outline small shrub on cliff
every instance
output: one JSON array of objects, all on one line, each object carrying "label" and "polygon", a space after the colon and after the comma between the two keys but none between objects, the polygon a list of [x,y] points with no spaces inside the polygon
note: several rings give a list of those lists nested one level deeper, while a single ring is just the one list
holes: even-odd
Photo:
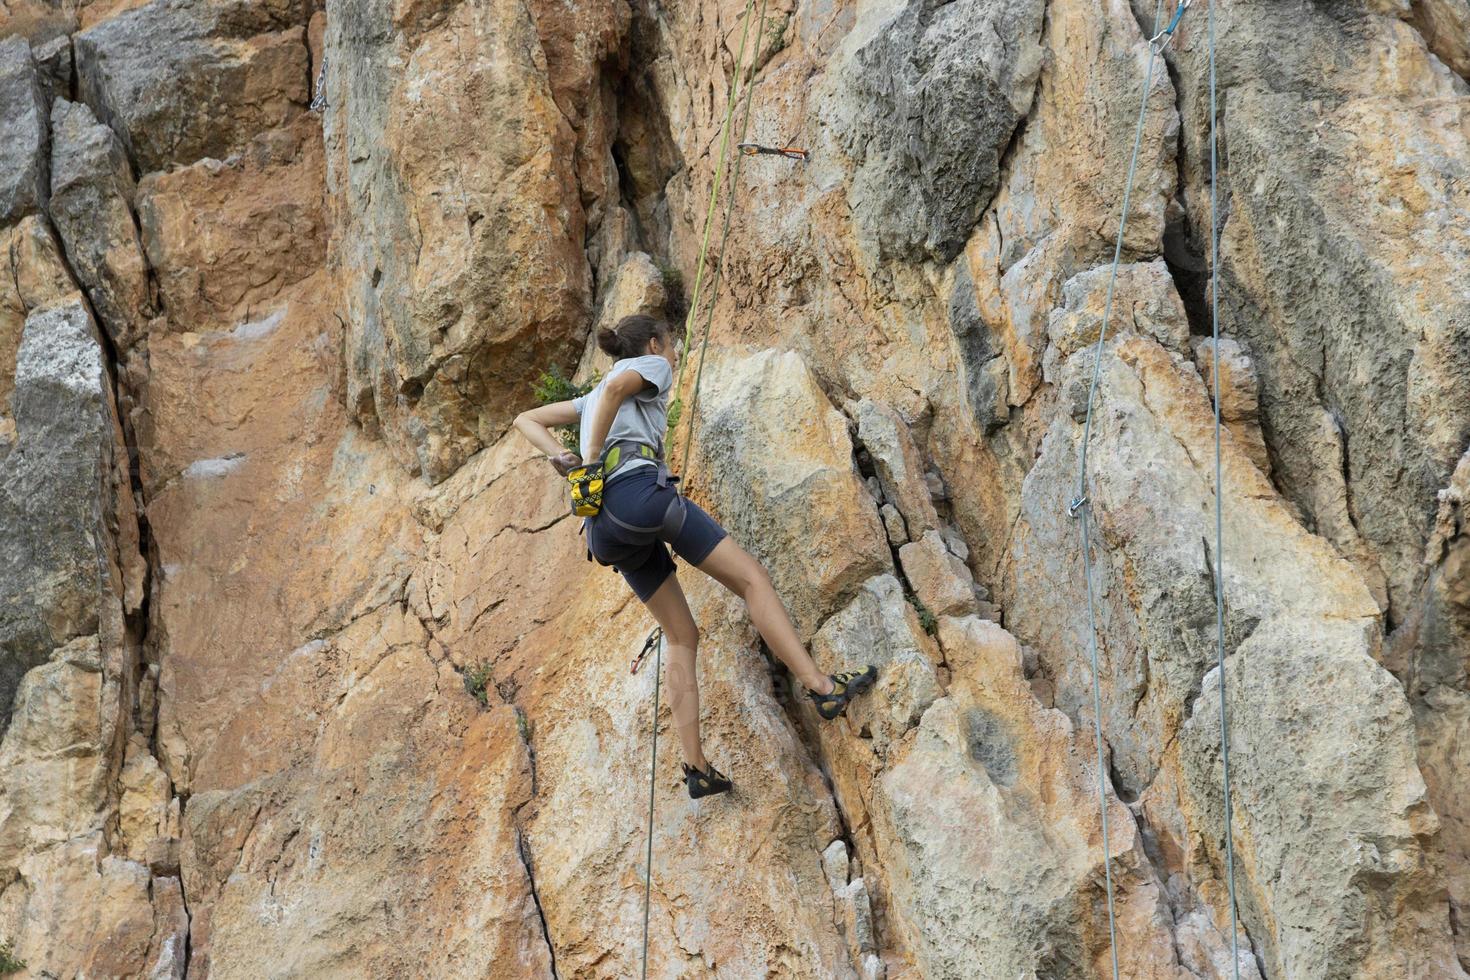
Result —
[{"label": "small shrub on cliff", "polygon": [[0,975],[6,975],[24,970],[27,966],[26,962],[17,958],[14,954],[14,949],[12,940],[7,939],[0,942]]},{"label": "small shrub on cliff", "polygon": [[937,618],[915,594],[909,593],[906,598],[916,611],[921,626],[928,635],[933,636],[937,634]]},{"label": "small shrub on cliff", "polygon": [[766,46],[768,50],[767,59],[773,57],[787,46],[786,31],[789,22],[789,18],[785,21],[773,22],[767,32]]},{"label": "small shrub on cliff", "polygon": [[482,709],[490,707],[487,686],[492,676],[492,669],[488,662],[482,661],[475,664],[467,666],[462,673],[464,685],[467,692],[474,697]]},{"label": "small shrub on cliff", "polygon": [[[533,385],[533,393],[539,402],[544,405],[574,399],[592,390],[600,380],[600,376],[594,376],[586,385],[578,385],[564,375],[558,366],[552,365],[550,369],[541,373]],[[580,447],[580,433],[579,426],[574,425],[563,428],[558,438],[569,451],[578,452]]]},{"label": "small shrub on cliff", "polygon": [[657,261],[656,265],[660,274],[665,293],[664,312],[671,324],[681,322],[687,313],[687,300],[683,275],[677,266],[665,261]]}]

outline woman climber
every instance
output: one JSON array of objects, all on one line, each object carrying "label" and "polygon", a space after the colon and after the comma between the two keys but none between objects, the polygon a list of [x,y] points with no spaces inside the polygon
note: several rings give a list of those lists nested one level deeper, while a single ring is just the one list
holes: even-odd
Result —
[{"label": "woman climber", "polygon": [[[752,621],[768,646],[802,684],[822,717],[829,720],[842,714],[850,700],[869,689],[876,679],[876,667],[824,676],[808,654],[761,564],[733,541],[713,517],[678,493],[662,457],[668,399],[677,355],[670,325],[647,315],[633,315],[598,333],[599,346],[616,360],[599,384],[587,395],[524,412],[516,418],[515,427],[565,476],[585,460],[597,460],[603,482],[600,510],[585,522],[589,555],[619,571],[662,628],[668,650],[667,678],[672,713],[685,759],[682,772],[691,798],[729,791],[733,783],[705,759],[699,734],[699,703],[694,660],[700,637],[665,543],[690,564],[744,599]],[[580,454],[565,451],[547,427],[580,423]]]}]

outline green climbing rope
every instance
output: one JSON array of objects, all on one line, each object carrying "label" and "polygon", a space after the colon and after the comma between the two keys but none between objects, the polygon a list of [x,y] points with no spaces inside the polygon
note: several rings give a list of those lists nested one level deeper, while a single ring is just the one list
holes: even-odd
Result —
[{"label": "green climbing rope", "polygon": [[[729,103],[723,121],[719,156],[709,198],[690,309],[686,317],[684,335],[686,356],[681,358],[677,390],[681,388],[693,320],[697,310],[715,210],[728,156],[730,128],[739,93],[754,0],[747,0]],[[657,735],[663,638],[660,632],[655,650],[655,697],[651,722],[652,729],[642,955],[642,977],[646,980],[648,968],[648,942],[656,787]],[[728,236],[734,188],[738,178],[740,163],[737,155],[735,179],[727,196],[716,275],[723,264],[724,246]],[[749,121],[751,102],[749,93],[754,89],[755,64],[753,55],[741,128],[742,141]],[[696,375],[692,403],[697,400],[709,327],[707,322]],[[763,37],[767,0],[762,0],[757,38]],[[686,434],[684,459],[687,463],[691,442]],[[690,434],[694,431],[691,417],[686,423]]]},{"label": "green climbing rope", "polygon": [[[711,296],[708,304],[688,416],[685,427],[685,445],[679,461],[687,469],[690,463],[699,393],[715,308],[723,278],[723,264],[742,162],[746,154],[740,153],[736,155],[732,177],[727,195],[721,236],[712,279]],[[752,98],[756,83],[754,59],[760,53],[758,43],[750,70],[750,78],[747,84],[740,131],[740,143],[744,143],[748,128],[752,105]],[[757,37],[764,38],[767,0],[762,0],[761,4]],[[691,305],[690,318],[694,315],[695,307]],[[681,359],[681,375],[683,363]]]}]

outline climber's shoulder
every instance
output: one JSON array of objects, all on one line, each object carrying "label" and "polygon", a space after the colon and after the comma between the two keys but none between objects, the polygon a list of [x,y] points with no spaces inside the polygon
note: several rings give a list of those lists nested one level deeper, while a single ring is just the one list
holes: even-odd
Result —
[{"label": "climber's shoulder", "polygon": [[623,397],[635,394],[656,395],[666,391],[672,382],[672,372],[667,360],[659,355],[644,355],[639,357],[622,359],[613,365],[604,382],[605,390]]}]

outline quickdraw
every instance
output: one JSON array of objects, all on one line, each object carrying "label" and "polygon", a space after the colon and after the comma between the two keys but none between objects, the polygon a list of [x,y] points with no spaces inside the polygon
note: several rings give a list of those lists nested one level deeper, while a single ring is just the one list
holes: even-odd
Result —
[{"label": "quickdraw", "polygon": [[655,627],[646,640],[640,652],[632,659],[630,673],[636,675],[648,654],[654,650],[662,637],[662,627]]},{"label": "quickdraw", "polygon": [[1190,7],[1192,0],[1181,0],[1169,24],[1163,29],[1150,38],[1148,42],[1156,54],[1161,53],[1174,38],[1176,29],[1179,25],[1186,10]]},{"label": "quickdraw", "polygon": [[803,161],[808,160],[809,154],[805,149],[787,146],[783,147],[770,147],[755,143],[739,143],[737,149],[746,156],[763,155],[776,155]]},{"label": "quickdraw", "polygon": [[308,107],[311,112],[322,112],[326,106],[326,94],[325,90],[326,72],[328,59],[324,54],[314,86],[315,93]]}]

